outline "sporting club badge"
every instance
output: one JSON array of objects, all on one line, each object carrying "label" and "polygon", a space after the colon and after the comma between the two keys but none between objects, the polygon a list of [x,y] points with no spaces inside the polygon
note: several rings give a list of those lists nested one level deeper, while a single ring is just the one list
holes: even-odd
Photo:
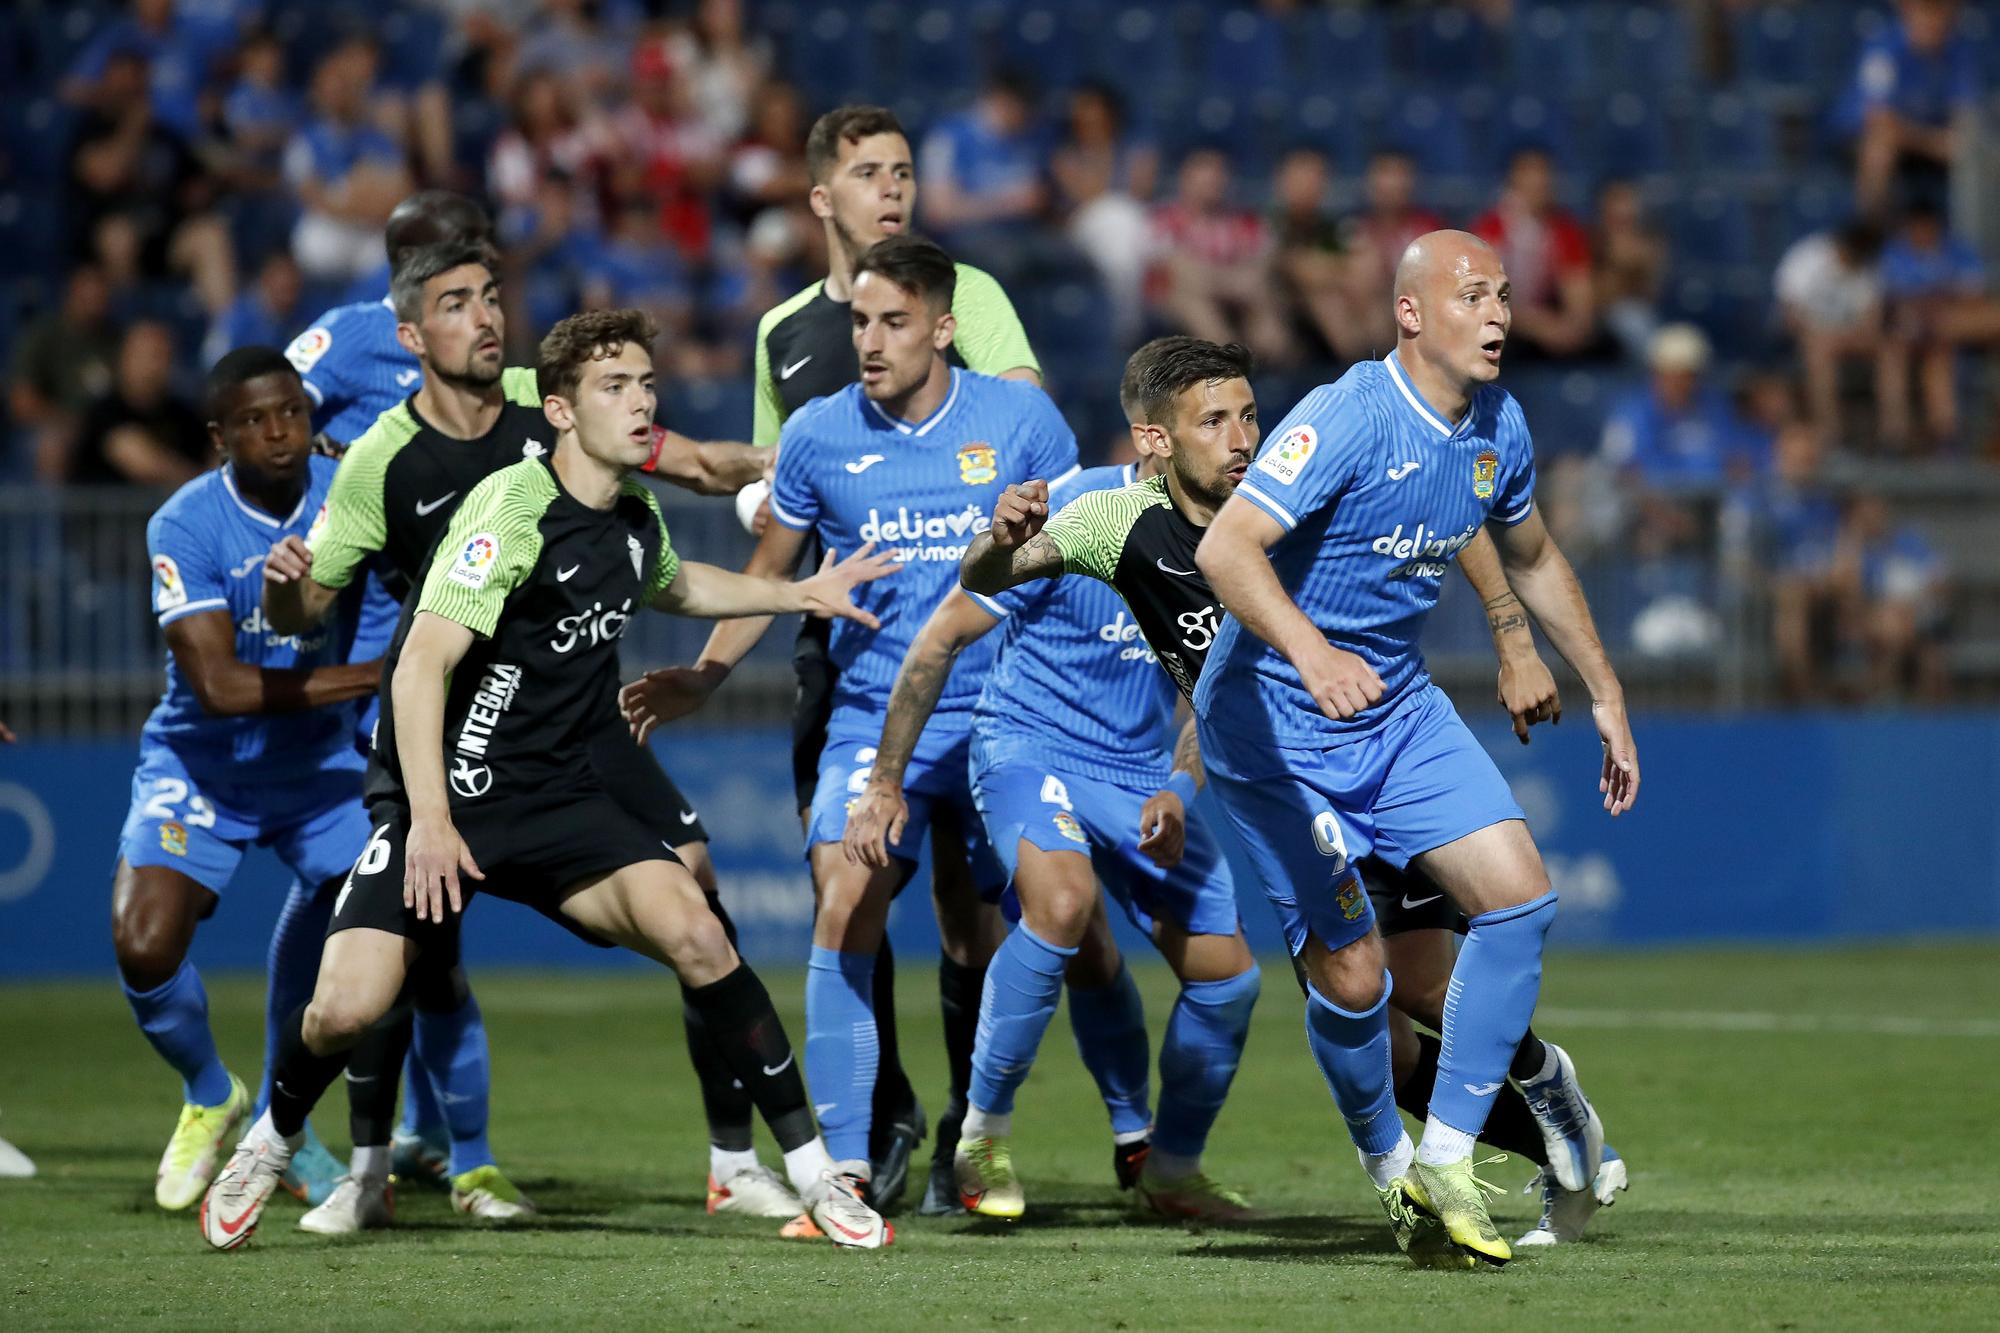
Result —
[{"label": "sporting club badge", "polygon": [[172,820],[159,825],[159,836],[161,849],[174,856],[184,857],[188,854],[187,843],[187,831],[183,824]]},{"label": "sporting club badge", "polygon": [[983,485],[991,482],[997,478],[997,453],[993,446],[984,442],[974,442],[962,446],[957,455],[957,459],[961,481],[967,485]]},{"label": "sporting club badge", "polygon": [[1473,471],[1473,488],[1476,498],[1483,500],[1491,499],[1494,494],[1497,474],[1498,456],[1495,451],[1488,449],[1480,452],[1474,460]]}]

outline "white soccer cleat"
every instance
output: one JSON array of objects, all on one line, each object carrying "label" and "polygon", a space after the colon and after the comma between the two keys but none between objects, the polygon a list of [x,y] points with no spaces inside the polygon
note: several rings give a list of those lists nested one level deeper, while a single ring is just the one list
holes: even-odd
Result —
[{"label": "white soccer cleat", "polygon": [[33,1161],[5,1139],[0,1139],[0,1178],[9,1178],[20,1179],[31,1178],[37,1173]]},{"label": "white soccer cleat", "polygon": [[1582,1091],[1573,1062],[1555,1043],[1544,1043],[1557,1062],[1557,1072],[1546,1079],[1518,1084],[1541,1131],[1555,1183],[1568,1192],[1586,1192],[1598,1172],[1603,1158],[1604,1134],[1601,1122]]},{"label": "white soccer cleat", "polygon": [[1580,1238],[1599,1208],[1615,1204],[1617,1195],[1630,1187],[1626,1165],[1615,1149],[1606,1146],[1603,1161],[1590,1191],[1569,1191],[1562,1189],[1545,1170],[1531,1181],[1525,1192],[1532,1193],[1539,1189],[1543,1199],[1542,1217],[1536,1229],[1522,1236],[1516,1243],[1516,1248],[1541,1248],[1575,1242]]},{"label": "white soccer cleat", "polygon": [[497,1166],[486,1165],[452,1178],[451,1198],[454,1209],[462,1215],[482,1221],[504,1223],[518,1221],[534,1215],[536,1210],[530,1199],[511,1182]]},{"label": "white soccer cleat", "polygon": [[205,1240],[218,1249],[234,1249],[249,1240],[272,1193],[280,1188],[283,1173],[292,1155],[292,1148],[275,1135],[260,1134],[254,1125],[209,1187],[199,1209],[199,1221]]},{"label": "white soccer cleat", "polygon": [[326,1201],[305,1213],[297,1224],[300,1230],[319,1235],[346,1235],[369,1229],[386,1228],[394,1223],[394,1192],[387,1178],[358,1178],[350,1174],[342,1178]]},{"label": "white soccer cleat", "polygon": [[231,1075],[230,1092],[224,1103],[214,1107],[184,1104],[174,1132],[162,1156],[156,1175],[155,1201],[163,1210],[180,1211],[200,1201],[214,1176],[224,1148],[236,1138],[253,1102],[243,1082]]},{"label": "white soccer cleat", "polygon": [[760,1164],[735,1173],[725,1182],[718,1183],[712,1174],[708,1179],[707,1213],[734,1213],[750,1217],[790,1221],[806,1210],[803,1202],[784,1180],[771,1169]]},{"label": "white soccer cleat", "polygon": [[893,1243],[895,1229],[862,1198],[863,1177],[839,1167],[822,1173],[819,1190],[809,1209],[812,1220],[822,1233],[837,1246],[868,1249],[883,1248]]}]

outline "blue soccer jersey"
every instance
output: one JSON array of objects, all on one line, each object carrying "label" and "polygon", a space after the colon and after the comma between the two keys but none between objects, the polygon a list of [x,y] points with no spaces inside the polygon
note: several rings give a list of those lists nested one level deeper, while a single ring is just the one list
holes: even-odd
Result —
[{"label": "blue soccer jersey", "polygon": [[[1075,438],[1054,404],[1037,386],[953,369],[947,399],[925,420],[915,424],[891,418],[855,385],[809,404],[785,422],[770,504],[774,518],[790,528],[815,532],[823,547],[844,557],[871,542],[898,555],[903,567],[896,575],[857,587],[854,600],[882,621],[878,630],[842,619],[833,628],[829,652],[840,673],[828,739],[877,739],[895,676],[914,635],[958,579],[959,563],[972,539],[990,526],[990,515],[1005,486],[1038,478],[1058,483],[1078,469]],[[990,638],[961,654],[939,702],[931,728],[965,731],[996,647]]]},{"label": "blue soccer jersey", "polygon": [[[1058,754],[1065,770],[1098,777],[1163,782],[1171,765],[1177,690],[1146,642],[1123,599],[1110,585],[1085,576],[1030,581],[993,597],[971,594],[982,607],[1007,622],[975,711],[975,742],[984,761],[997,764]],[[1051,512],[1059,511],[1079,494],[1128,486],[1135,480],[1132,465],[1085,470],[1051,491]]]},{"label": "blue soccer jersey", "polygon": [[[162,627],[187,616],[222,611],[236,624],[236,657],[259,668],[298,669],[341,663],[349,648],[353,607],[344,604],[310,635],[279,635],[265,620],[261,611],[262,565],[270,546],[288,535],[304,537],[329,488],[336,466],[331,459],[310,458],[309,485],[293,511],[283,518],[265,513],[238,495],[227,463],[180,488],[152,517],[147,528],[154,608]],[[303,773],[333,769],[361,770],[364,761],[353,745],[359,705],[353,704],[273,714],[220,717],[207,714],[169,653],[164,694],[142,729],[142,751],[167,746],[196,777],[214,776],[238,783],[266,777],[288,783]]]},{"label": "blue soccer jersey", "polygon": [[1383,680],[1383,699],[1349,722],[1328,718],[1305,690],[1290,662],[1231,618],[1225,620],[1195,694],[1195,709],[1216,730],[1293,747],[1322,746],[1378,727],[1430,679],[1417,643],[1452,558],[1490,521],[1511,525],[1526,519],[1533,507],[1534,468],[1530,437],[1520,407],[1503,388],[1482,385],[1454,428],[1420,398],[1394,355],[1354,366],[1338,381],[1309,393],[1272,433],[1236,495],[1261,509],[1287,531],[1269,551],[1274,570],[1296,604],[1334,646],[1363,657]]},{"label": "blue soccer jersey", "polygon": [[387,297],[340,306],[325,313],[291,343],[284,354],[300,374],[314,404],[313,427],[344,446],[359,438],[381,415],[414,392],[423,378],[419,361],[396,341],[397,318]]}]

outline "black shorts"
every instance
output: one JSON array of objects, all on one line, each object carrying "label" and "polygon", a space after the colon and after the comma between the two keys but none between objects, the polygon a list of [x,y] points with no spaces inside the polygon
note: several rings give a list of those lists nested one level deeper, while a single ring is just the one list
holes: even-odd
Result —
[{"label": "black shorts", "polygon": [[[531,907],[598,948],[614,946],[565,917],[560,908],[574,885],[651,859],[680,863],[670,847],[601,791],[517,798],[453,812],[453,822],[485,879],[475,880],[461,874],[462,907],[468,910],[474,893],[486,893]],[[416,941],[426,950],[455,949],[463,913],[447,913],[443,922],[421,921],[403,904],[404,850],[409,821],[407,808],[396,802],[379,802],[370,810],[371,839],[337,895],[327,934],[358,927],[383,930]]]},{"label": "black shorts", "polygon": [[811,810],[819,778],[819,768],[839,674],[828,656],[830,622],[807,616],[794,647],[793,662],[797,683],[792,720],[792,760],[796,805],[802,817]]},{"label": "black shorts", "polygon": [[710,840],[694,806],[665,771],[650,749],[636,743],[621,717],[614,716],[614,723],[592,735],[587,745],[591,768],[607,793],[624,810],[673,848]]},{"label": "black shorts", "polygon": [[1398,870],[1383,860],[1372,856],[1361,859],[1356,867],[1372,902],[1380,934],[1385,937],[1421,929],[1443,929],[1463,933],[1466,928],[1463,917],[1445,892],[1414,867]]}]

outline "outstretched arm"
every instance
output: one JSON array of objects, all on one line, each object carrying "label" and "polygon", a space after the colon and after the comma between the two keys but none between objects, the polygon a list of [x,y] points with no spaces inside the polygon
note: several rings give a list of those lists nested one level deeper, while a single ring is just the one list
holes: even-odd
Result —
[{"label": "outstretched arm", "polygon": [[659,452],[649,472],[661,479],[704,496],[730,496],[764,476],[769,466],[773,451],[744,443],[727,441],[699,441],[667,429],[661,435]]},{"label": "outstretched arm", "polygon": [[263,614],[278,633],[292,635],[308,633],[325,619],[339,595],[339,589],[325,586],[311,577],[313,554],[297,535],[289,535],[272,547],[264,563],[262,599]]},{"label": "outstretched arm", "polygon": [[1482,529],[1457,557],[1460,569],[1482,603],[1499,663],[1499,701],[1512,719],[1514,732],[1523,745],[1529,743],[1529,728],[1541,721],[1560,722],[1561,704],[1554,678],[1535,649],[1533,635],[1525,610],[1507,581],[1491,536]]},{"label": "outstretched arm", "polygon": [[855,586],[896,572],[900,566],[893,553],[873,554],[872,542],[838,563],[829,551],[816,574],[800,580],[733,572],[698,562],[681,562],[671,582],[652,599],[653,608],[698,618],[725,619],[769,616],[796,612],[855,620],[873,629],[880,625],[875,615],[854,605],[850,595]]},{"label": "outstretched arm", "polygon": [[375,693],[382,673],[380,661],[296,669],[259,667],[236,657],[236,626],[226,610],[188,615],[168,622],[163,633],[177,668],[189,684],[205,714],[221,717],[293,712],[346,702]]},{"label": "outstretched arm", "polygon": [[990,596],[1035,578],[1056,577],[1063,573],[1063,557],[1052,539],[1043,531],[1049,516],[1049,489],[1046,481],[1037,480],[1008,486],[997,502],[989,529],[973,538],[961,563],[961,584],[969,591]]}]

